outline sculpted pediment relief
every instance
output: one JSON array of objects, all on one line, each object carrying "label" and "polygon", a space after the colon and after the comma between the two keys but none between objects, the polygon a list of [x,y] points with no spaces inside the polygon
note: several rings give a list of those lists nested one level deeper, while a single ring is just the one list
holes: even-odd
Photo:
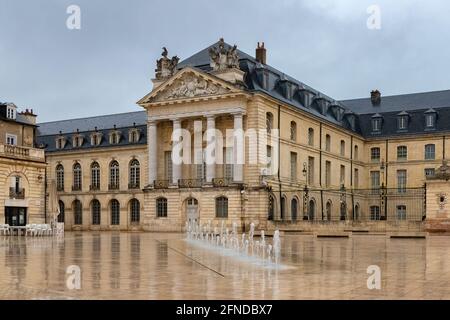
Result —
[{"label": "sculpted pediment relief", "polygon": [[216,79],[208,75],[204,75],[191,69],[192,70],[184,70],[180,72],[172,78],[142,99],[137,103],[145,103],[160,102],[201,97],[212,96],[242,91],[234,87],[219,79]]},{"label": "sculpted pediment relief", "polygon": [[189,98],[201,96],[223,94],[229,92],[230,90],[219,85],[210,80],[199,77],[192,73],[186,73],[180,78],[175,80],[172,85],[166,88],[155,96],[154,101],[177,99]]}]

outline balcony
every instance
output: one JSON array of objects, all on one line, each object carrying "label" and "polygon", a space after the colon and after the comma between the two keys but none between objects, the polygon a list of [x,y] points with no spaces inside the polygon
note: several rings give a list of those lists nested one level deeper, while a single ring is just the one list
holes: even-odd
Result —
[{"label": "balcony", "polygon": [[203,183],[203,180],[201,179],[180,179],[179,181],[178,179],[178,184],[179,188],[198,188],[202,187]]},{"label": "balcony", "polygon": [[82,189],[81,185],[73,185],[72,187],[72,191],[81,191]]},{"label": "balcony", "polygon": [[135,189],[140,189],[140,184],[138,183],[129,183],[128,185],[128,189],[132,190]]},{"label": "balcony", "polygon": [[24,199],[25,197],[25,190],[22,188],[10,188],[10,198],[13,199]]},{"label": "balcony", "polygon": [[11,145],[6,145],[0,144],[0,157],[7,157],[11,158],[24,160],[45,161],[45,157],[44,150],[42,149],[30,148]]},{"label": "balcony", "polygon": [[92,191],[96,191],[100,190],[100,185],[90,185],[90,190]]},{"label": "balcony", "polygon": [[108,187],[110,191],[111,190],[118,190],[120,189],[120,185],[117,183],[110,183]]},{"label": "balcony", "polygon": [[226,187],[231,185],[232,183],[233,182],[231,178],[213,178],[212,182],[214,187]]},{"label": "balcony", "polygon": [[153,187],[154,185],[154,189],[167,189],[169,186],[169,182],[170,184],[169,180],[154,180]]}]

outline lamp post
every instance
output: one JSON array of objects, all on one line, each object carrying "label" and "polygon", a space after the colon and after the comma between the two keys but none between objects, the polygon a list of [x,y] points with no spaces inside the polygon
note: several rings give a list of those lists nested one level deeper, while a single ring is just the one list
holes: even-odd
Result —
[{"label": "lamp post", "polygon": [[307,171],[307,166],[305,161],[303,164],[303,168],[302,172],[305,179],[305,183],[303,199],[303,220],[308,220],[307,210],[308,206],[309,194],[308,186]]},{"label": "lamp post", "polygon": [[381,186],[381,190],[380,194],[381,198],[381,208],[383,211],[383,213],[380,218],[382,220],[387,220],[387,195],[386,197],[387,191],[385,183],[385,173],[386,165],[384,160],[382,160],[380,166],[380,174],[381,174],[383,178]]},{"label": "lamp post", "polygon": [[344,185],[345,184],[341,184],[340,192],[341,192],[340,196],[341,220],[346,220],[346,210],[347,212],[346,203],[346,189]]}]

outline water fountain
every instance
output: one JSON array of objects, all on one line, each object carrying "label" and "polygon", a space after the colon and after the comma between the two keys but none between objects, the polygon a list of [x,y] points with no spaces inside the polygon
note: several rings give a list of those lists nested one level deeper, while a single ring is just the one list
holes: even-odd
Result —
[{"label": "water fountain", "polygon": [[274,232],[272,243],[267,243],[264,230],[261,230],[259,240],[255,240],[255,224],[251,222],[248,237],[245,232],[239,235],[237,229],[237,223],[233,222],[230,230],[222,220],[220,228],[218,224],[212,229],[210,220],[205,224],[201,225],[196,222],[186,223],[186,240],[193,244],[201,245],[203,248],[213,250],[217,253],[228,256],[246,260],[261,265],[279,267],[281,255],[281,243],[279,229]]}]

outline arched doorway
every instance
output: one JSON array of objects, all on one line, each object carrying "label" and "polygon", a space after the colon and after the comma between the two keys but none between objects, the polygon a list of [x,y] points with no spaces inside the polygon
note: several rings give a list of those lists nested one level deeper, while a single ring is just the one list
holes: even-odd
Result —
[{"label": "arched doorway", "polygon": [[312,200],[310,200],[309,204],[308,219],[310,220],[314,220],[315,218],[315,202],[312,198]]},{"label": "arched doorway", "polygon": [[340,220],[342,220],[342,221],[347,219],[347,210],[346,203],[344,202],[342,202],[340,208]]},{"label": "arched doorway", "polygon": [[327,221],[331,221],[332,219],[332,205],[331,201],[328,201],[326,205],[326,219]]},{"label": "arched doorway", "polygon": [[57,217],[57,222],[60,223],[64,223],[65,217],[65,206],[63,201],[59,200],[59,208],[60,212]]},{"label": "arched doorway", "polygon": [[186,211],[187,221],[189,224],[192,223],[198,223],[199,219],[199,215],[198,200],[194,198],[190,198],[186,200]]},{"label": "arched doorway", "polygon": [[298,211],[298,203],[297,198],[293,198],[291,201],[291,218],[293,222],[297,221]]}]

